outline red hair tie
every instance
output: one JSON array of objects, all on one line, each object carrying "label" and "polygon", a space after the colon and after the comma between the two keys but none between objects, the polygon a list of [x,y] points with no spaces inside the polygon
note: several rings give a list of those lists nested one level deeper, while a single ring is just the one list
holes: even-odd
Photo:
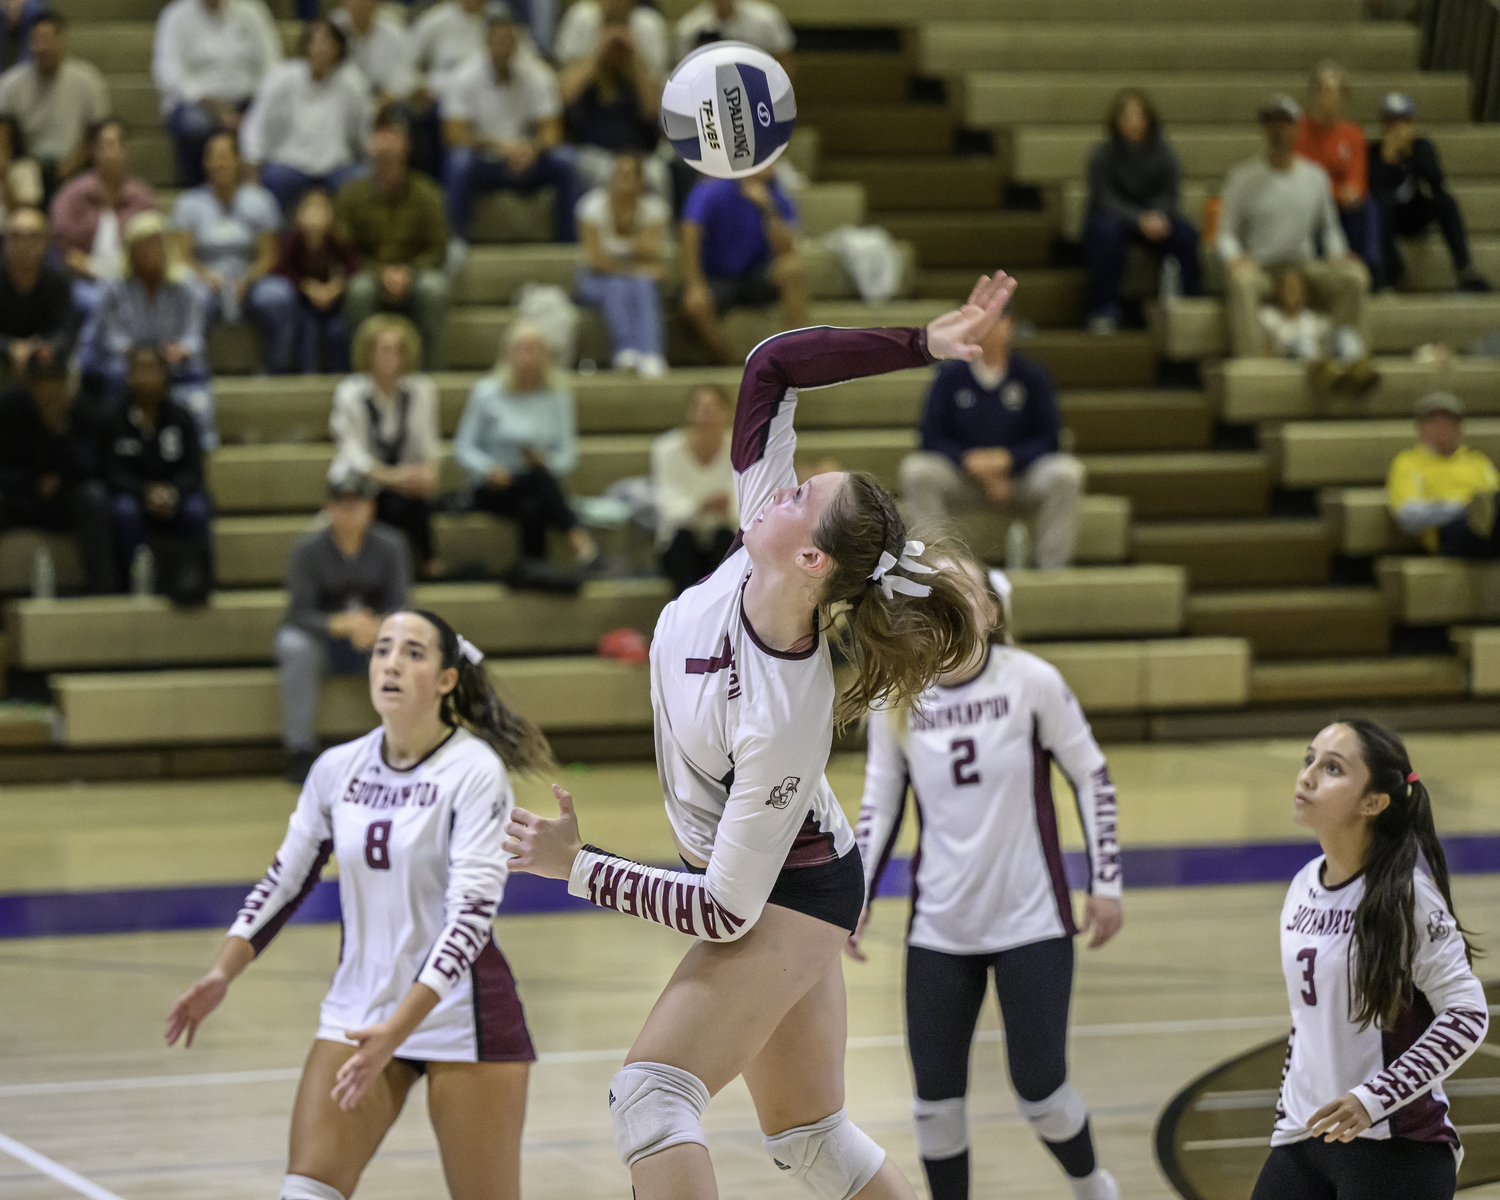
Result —
[{"label": "red hair tie", "polygon": [[1419,782],[1419,774],[1414,770],[1407,774],[1405,781],[1409,785]]}]

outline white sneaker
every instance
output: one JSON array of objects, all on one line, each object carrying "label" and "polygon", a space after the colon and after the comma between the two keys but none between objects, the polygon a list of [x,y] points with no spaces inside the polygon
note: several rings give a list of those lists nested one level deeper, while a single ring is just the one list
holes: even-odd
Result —
[{"label": "white sneaker", "polygon": [[454,280],[463,272],[469,253],[469,244],[454,234],[449,240],[444,268],[450,280]]},{"label": "white sneaker", "polygon": [[1076,1200],[1119,1200],[1120,1192],[1116,1181],[1109,1172],[1101,1168],[1097,1168],[1092,1174],[1082,1179],[1072,1178],[1068,1179]]},{"label": "white sneaker", "polygon": [[634,371],[639,368],[641,359],[639,352],[629,349],[616,352],[612,360],[612,368],[617,371]]},{"label": "white sneaker", "polygon": [[641,357],[638,369],[641,376],[647,378],[660,378],[666,375],[668,368],[666,361],[661,355],[653,354],[646,354]]}]

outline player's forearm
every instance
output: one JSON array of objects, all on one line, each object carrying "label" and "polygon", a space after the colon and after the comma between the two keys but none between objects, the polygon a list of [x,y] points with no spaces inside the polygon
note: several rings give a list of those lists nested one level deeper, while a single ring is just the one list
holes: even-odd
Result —
[{"label": "player's forearm", "polygon": [[1431,1090],[1433,1086],[1449,1076],[1473,1054],[1484,1040],[1488,1026],[1488,1015],[1481,994],[1478,1002],[1471,1007],[1446,1009],[1438,1013],[1421,1037],[1405,1052],[1378,1073],[1351,1091],[1364,1106],[1373,1121],[1379,1122]]},{"label": "player's forearm", "polygon": [[390,1033],[398,1042],[403,1041],[413,1033],[441,999],[437,992],[421,982],[415,982],[406,993],[395,1012],[386,1024]]},{"label": "player's forearm", "polygon": [[252,945],[244,938],[231,934],[226,937],[209,972],[223,978],[226,983],[233,982],[255,958],[256,953]]},{"label": "player's forearm", "polygon": [[754,924],[753,917],[741,917],[728,910],[710,892],[705,875],[647,866],[586,845],[577,855],[569,879],[569,892],[595,905],[672,928],[693,937],[716,942],[734,941]]}]

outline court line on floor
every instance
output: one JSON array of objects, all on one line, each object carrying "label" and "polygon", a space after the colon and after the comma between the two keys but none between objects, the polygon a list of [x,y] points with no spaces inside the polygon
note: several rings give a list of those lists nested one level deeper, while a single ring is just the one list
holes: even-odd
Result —
[{"label": "court line on floor", "polygon": [[73,1171],[12,1138],[0,1133],[0,1151],[23,1162],[72,1190],[93,1200],[124,1200],[120,1196],[94,1183]]}]

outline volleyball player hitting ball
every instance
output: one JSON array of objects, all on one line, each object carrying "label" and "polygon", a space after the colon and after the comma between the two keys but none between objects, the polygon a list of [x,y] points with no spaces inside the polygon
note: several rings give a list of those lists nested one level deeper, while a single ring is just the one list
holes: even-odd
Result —
[{"label": "volleyball player hitting ball", "polygon": [[[1118,1200],[1114,1178],[1097,1164],[1085,1103],[1067,1080],[1066,1046],[1076,927],[1059,844],[1050,780],[1054,756],[1075,791],[1091,874],[1083,930],[1092,929],[1091,949],[1107,943],[1123,923],[1116,797],[1105,759],[1077,702],[1054,666],[1009,644],[1006,628],[1007,580],[966,560],[960,563],[985,642],[911,704],[878,709],[870,715],[865,790],[856,833],[872,897],[899,832],[909,784],[917,797],[921,826],[905,971],[908,1045],[916,1084],[915,1133],[933,1200],[968,1200],[969,1140],[965,1108],[971,1043],[992,972],[1004,1025],[1010,1078],[1023,1114],[1064,1171],[1077,1200]],[[868,907],[847,950],[857,960]]]},{"label": "volleyball player hitting ball", "polygon": [[310,891],[331,853],[338,858],[343,937],[340,959],[301,1078],[291,1122],[289,1165],[280,1200],[343,1200],[350,1195],[419,1076],[428,1077],[428,1106],[453,1200],[517,1200],[528,1065],[536,1058],[510,971],[490,928],[507,876],[503,826],[514,802],[507,772],[540,769],[553,761],[541,733],[505,708],[489,683],[479,652],[436,614],[402,610],[385,618],[373,647],[369,672],[370,697],[382,725],[368,735],[326,751],[312,766],[283,842],[265,878],[250,892],[210,971],[176,1002],[167,1020],[168,1045],[185,1033],[189,1048],[199,1025],[224,999],[228,986],[272,940]]},{"label": "volleyball player hitting ball", "polygon": [[1261,1172],[1251,1200],[1445,1200],[1453,1198],[1462,1150],[1441,1083],[1483,1043],[1489,1021],[1485,992],[1471,969],[1472,949],[1454,913],[1444,852],[1435,829],[1429,796],[1397,735],[1372,722],[1357,719],[1331,724],[1314,738],[1296,782],[1293,819],[1316,832],[1323,854],[1300,870],[1289,889],[1279,922],[1282,959],[1293,1020],[1270,1155]]},{"label": "volleyball player hitting ball", "polygon": [[[823,1200],[914,1198],[910,1183],[843,1110],[847,1007],[839,951],[863,908],[863,875],[852,831],[824,777],[834,726],[887,697],[904,702],[968,658],[979,633],[959,579],[934,567],[922,544],[910,541],[890,495],[867,474],[830,472],[796,483],[793,420],[799,390],[952,358],[972,359],[1015,288],[1013,280],[981,277],[966,305],[920,329],[802,329],[764,341],[748,357],[735,416],[732,449],[743,541],[707,579],[688,589],[662,612],[650,652],[658,767],[670,824],[687,872],[651,868],[582,844],[570,796],[555,787],[563,816],[549,821],[517,808],[508,827],[514,868],[569,880],[569,891],[602,906],[669,926],[698,939],[675,972],[610,1087],[617,1150],[630,1168],[638,1200],[701,1200],[718,1195],[701,1123],[709,1098],[743,1074],[773,1162]],[[833,607],[844,609],[854,680],[838,706],[826,634]]]}]

